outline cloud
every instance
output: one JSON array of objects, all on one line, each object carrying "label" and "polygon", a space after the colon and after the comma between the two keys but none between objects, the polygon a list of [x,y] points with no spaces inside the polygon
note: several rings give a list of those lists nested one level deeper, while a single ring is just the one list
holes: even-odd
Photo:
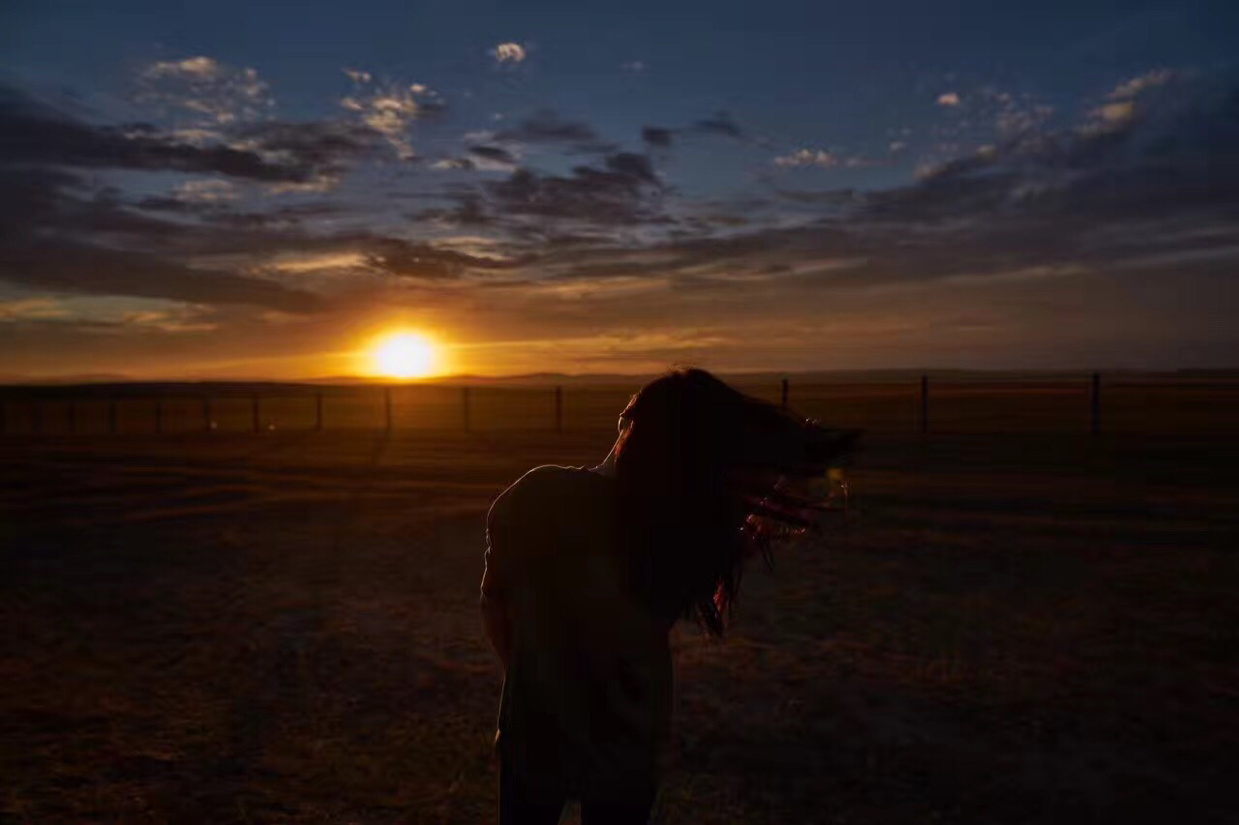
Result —
[{"label": "cloud", "polygon": [[374,242],[366,254],[366,260],[369,265],[386,273],[404,279],[442,280],[458,278],[471,271],[493,271],[511,269],[517,263],[498,258],[475,256],[447,248],[439,248],[426,243],[413,242],[400,239],[383,239]]},{"label": "cloud", "polygon": [[634,73],[642,73],[647,68],[645,62],[638,60],[622,63],[620,67],[623,71]]},{"label": "cloud", "polygon": [[890,141],[887,149],[892,153],[899,153],[904,151],[907,147],[907,142],[900,140]]},{"label": "cloud", "polygon": [[[582,296],[604,301],[610,293],[595,286],[609,279],[621,279],[623,295],[631,295],[643,280],[677,290],[709,290],[712,295],[729,295],[736,286],[762,284],[763,293],[808,302],[813,291],[894,295],[901,291],[927,298],[942,290],[1022,290],[1026,284],[1054,281],[1040,296],[1068,296],[1073,290],[1102,288],[1096,275],[1171,271],[1185,279],[1214,279],[1239,265],[1239,211],[1231,194],[1239,189],[1239,163],[1223,150],[1239,138],[1239,90],[1231,88],[1212,95],[1207,90],[1177,110],[1155,111],[1102,135],[1071,129],[1024,134],[945,162],[912,184],[883,190],[779,194],[823,212],[799,226],[755,225],[746,232],[677,237],[674,230],[662,240],[627,246],[617,236],[578,241],[558,252],[548,247],[512,274],[564,285],[583,284]],[[519,194],[537,199],[538,189],[531,185]],[[818,162],[817,150],[808,150],[810,166]]]},{"label": "cloud", "polygon": [[737,125],[728,112],[720,111],[710,117],[698,120],[691,125],[690,130],[695,132],[722,136],[740,140],[745,139],[745,134],[738,124]]},{"label": "cloud", "polygon": [[23,298],[0,302],[0,324],[72,327],[97,332],[112,333],[120,331],[151,330],[168,333],[208,332],[218,327],[211,319],[212,311],[210,307],[160,299],[117,298],[112,296],[68,295],[64,294]]},{"label": "cloud", "polygon": [[437,170],[471,170],[477,168],[476,163],[468,158],[441,158],[436,160],[431,164],[431,168]]},{"label": "cloud", "polygon": [[147,123],[120,127],[96,126],[67,117],[14,90],[0,88],[0,130],[5,136],[5,149],[0,165],[41,164],[75,167],[213,173],[264,182],[303,182],[315,177],[316,168],[299,158],[269,160],[255,149],[239,149],[224,145],[195,145],[174,140]]},{"label": "cloud", "polygon": [[504,42],[495,46],[491,53],[495,60],[500,64],[518,64],[522,62],[526,59],[527,55],[526,49],[520,44],[515,42]]},{"label": "cloud", "polygon": [[1154,69],[1121,83],[1107,95],[1108,99],[1117,101],[1130,100],[1151,89],[1165,85],[1177,77],[1176,72],[1166,69]]},{"label": "cloud", "polygon": [[518,169],[506,180],[488,184],[486,191],[500,215],[532,216],[606,225],[628,225],[665,220],[661,210],[661,198],[664,189],[647,156],[633,153],[617,153],[604,158],[603,167],[576,166],[568,176],[543,174],[527,169]]},{"label": "cloud", "polygon": [[226,180],[218,179],[198,179],[184,182],[176,187],[173,191],[173,198],[189,203],[217,203],[235,200],[238,195],[235,185]]},{"label": "cloud", "polygon": [[149,65],[142,71],[145,76],[153,78],[174,77],[195,79],[201,81],[207,81],[216,79],[224,73],[224,68],[212,58],[202,56],[178,61],[157,62]]},{"label": "cloud", "polygon": [[594,129],[584,122],[565,120],[554,109],[540,109],[530,116],[523,119],[515,127],[502,131],[495,135],[496,140],[506,142],[589,145],[598,142],[598,136]]},{"label": "cloud", "polygon": [[786,155],[775,157],[772,162],[777,166],[789,168],[804,167],[831,168],[841,167],[850,168],[858,168],[875,165],[875,161],[856,156],[843,157],[825,150],[814,150],[802,148]]},{"label": "cloud", "polygon": [[843,163],[839,157],[829,152],[822,150],[811,150],[802,148],[788,155],[773,158],[773,163],[778,166],[789,167],[816,166],[820,168],[832,168]]},{"label": "cloud", "polygon": [[947,92],[939,95],[936,99],[936,103],[941,106],[950,107],[956,107],[961,105],[961,98],[959,94],[955,92]]},{"label": "cloud", "polygon": [[491,145],[477,145],[469,148],[473,165],[477,168],[486,171],[513,171],[519,158],[510,151],[502,147]]},{"label": "cloud", "polygon": [[337,177],[353,164],[376,156],[388,136],[363,123],[352,123],[336,120],[319,121],[268,121],[242,126],[232,131],[231,144],[255,152],[268,161],[302,167],[312,171],[302,180],[290,182],[314,185],[324,180]]},{"label": "cloud", "polygon": [[343,69],[354,85],[354,92],[340,99],[340,106],[355,115],[362,124],[385,138],[401,159],[407,160],[415,156],[409,132],[413,121],[430,113],[437,113],[445,107],[438,92],[421,83],[406,85],[391,83],[378,84],[369,72],[353,69]]},{"label": "cloud", "polygon": [[644,126],[641,132],[643,141],[652,146],[662,148],[666,148],[672,146],[674,135],[674,130],[666,128],[649,126]]},{"label": "cloud", "polygon": [[0,323],[6,325],[71,327],[92,332],[110,333],[136,330],[172,333],[211,332],[218,327],[212,320],[212,308],[178,301],[124,297],[85,295],[47,295],[0,302]]},{"label": "cloud", "polygon": [[248,304],[294,313],[314,312],[323,306],[317,296],[269,281],[216,270],[191,267],[144,253],[113,249],[61,239],[56,241],[8,241],[0,246],[0,280],[42,290],[158,298],[205,304]]},{"label": "cloud", "polygon": [[[388,88],[370,78],[338,119],[297,123],[268,119],[232,123],[193,137],[152,125],[99,126],[0,96],[0,122],[6,142],[0,174],[0,279],[29,289],[93,295],[118,294],[206,307],[250,305],[285,314],[335,311],[341,303],[387,300],[401,289],[446,302],[480,288],[506,288],[510,312],[542,320],[571,303],[579,324],[581,301],[674,322],[694,300],[735,318],[769,309],[778,316],[869,303],[913,313],[922,303],[960,304],[960,295],[990,295],[1021,317],[1066,324],[1041,305],[1055,295],[1068,307],[1137,291],[1146,305],[1188,300],[1189,285],[1209,281],[1218,305],[1234,294],[1227,277],[1239,263],[1238,164],[1231,149],[1239,139],[1239,95],[1233,85],[1204,94],[1185,80],[1174,96],[1139,92],[1091,101],[1097,112],[1074,125],[1051,126],[1030,96],[995,90],[968,91],[966,108],[979,127],[917,179],[897,187],[794,192],[776,187],[804,175],[764,173],[761,198],[693,200],[666,184],[653,159],[668,160],[668,148],[695,135],[745,135],[729,116],[672,128],[646,126],[640,135],[648,153],[607,150],[571,166],[528,148],[538,143],[571,151],[601,142],[593,128],[543,109],[499,134],[474,133],[426,167],[474,168],[486,163],[511,168],[504,176],[376,174],[330,200],[272,199],[252,196],[275,185],[313,188],[366,160],[391,156],[390,136],[363,121],[369,97]],[[782,169],[827,170],[878,162],[808,145],[780,155]],[[147,170],[188,174],[135,184],[134,174],[95,175],[97,169]],[[478,241],[456,249],[440,239],[455,228]],[[430,90],[414,83],[402,88],[421,107]],[[891,152],[910,138],[893,129],[884,141]],[[865,341],[879,341],[892,327],[874,322]],[[1030,112],[1028,121],[1003,129],[1000,118]],[[11,314],[60,311],[32,305]],[[1003,329],[1006,316],[984,319]]]},{"label": "cloud", "polygon": [[1107,103],[1090,111],[1090,121],[1085,128],[1094,131],[1110,131],[1121,128],[1132,120],[1135,114],[1135,106],[1131,99],[1117,102]]},{"label": "cloud", "polygon": [[1054,112],[1054,107],[1044,104],[1034,104],[1026,106],[1020,106],[1013,103],[1006,103],[995,117],[995,128],[1000,136],[1009,137],[1034,131],[1047,122]]},{"label": "cloud", "polygon": [[642,154],[623,152],[608,156],[605,160],[605,166],[611,172],[659,188],[661,184],[648,157]]},{"label": "cloud", "polygon": [[651,146],[662,148],[668,148],[674,143],[677,136],[684,134],[710,135],[725,137],[744,142],[749,139],[745,132],[726,111],[720,111],[709,117],[700,119],[687,126],[674,128],[654,126],[644,126],[641,133],[643,141]]},{"label": "cloud", "polygon": [[269,115],[276,105],[269,86],[253,68],[233,68],[205,55],[172,61],[160,61],[148,65],[139,71],[135,100],[143,104],[154,105],[190,118],[197,126],[213,128],[240,121],[259,119]]}]

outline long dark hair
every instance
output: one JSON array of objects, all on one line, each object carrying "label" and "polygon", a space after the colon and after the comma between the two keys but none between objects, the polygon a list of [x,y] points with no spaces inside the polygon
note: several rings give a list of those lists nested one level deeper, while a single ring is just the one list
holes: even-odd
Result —
[{"label": "long dark hair", "polygon": [[621,414],[621,423],[627,425],[616,448],[616,477],[622,521],[635,584],[656,614],[668,621],[694,615],[710,633],[723,634],[726,613],[737,595],[744,560],[759,554],[769,557],[768,534],[753,528],[755,515],[796,524],[801,518],[797,511],[814,504],[779,492],[780,479],[823,475],[831,464],[850,451],[859,432],[834,430],[797,416],[772,403],[743,394],[701,368],[676,367],[641,388]]}]

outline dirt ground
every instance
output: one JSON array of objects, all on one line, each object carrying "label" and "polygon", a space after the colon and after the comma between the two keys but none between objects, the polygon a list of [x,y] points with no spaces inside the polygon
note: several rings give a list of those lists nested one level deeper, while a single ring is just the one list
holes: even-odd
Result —
[{"label": "dirt ground", "polygon": [[[536,463],[593,464],[606,453],[611,432],[568,433],[355,432],[11,437],[0,440],[0,816],[16,822],[493,822],[496,775],[490,747],[501,675],[481,635],[476,603],[486,504],[506,484]],[[1239,440],[1027,434],[873,437],[851,471],[855,508],[828,537],[784,549],[773,575],[756,568],[746,578],[731,636],[715,643],[688,625],[676,629],[678,716],[669,773],[658,803],[657,820],[670,823],[798,822],[1235,822],[1239,732]]]}]

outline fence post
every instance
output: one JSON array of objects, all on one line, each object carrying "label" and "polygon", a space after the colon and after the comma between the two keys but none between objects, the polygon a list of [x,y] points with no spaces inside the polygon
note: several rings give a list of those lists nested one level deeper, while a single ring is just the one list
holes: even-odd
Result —
[{"label": "fence post", "polygon": [[323,396],[321,392],[317,392],[315,397],[316,401],[315,412],[315,431],[321,431],[323,426]]},{"label": "fence post", "polygon": [[108,404],[108,419],[109,433],[113,435],[117,434],[117,414],[116,399],[109,399]]},{"label": "fence post", "polygon": [[1100,432],[1100,375],[1097,371],[1092,374],[1090,402],[1091,424],[1091,435],[1098,435]]},{"label": "fence post", "polygon": [[76,418],[76,400],[70,400],[68,404],[67,419],[68,417],[68,429],[70,434],[76,434],[77,429]]},{"label": "fence post", "polygon": [[463,429],[465,433],[470,433],[470,388],[466,386],[462,388],[462,413]]},{"label": "fence post", "polygon": [[391,391],[391,387],[384,387],[384,393],[385,415],[386,431],[390,432],[393,427],[392,414]]},{"label": "fence post", "polygon": [[920,430],[923,435],[929,432],[929,410],[928,406],[929,386],[928,375],[922,374],[920,384]]},{"label": "fence post", "polygon": [[160,398],[156,398],[154,402],[154,416],[155,430],[156,434],[161,434],[163,430],[162,413],[162,401]]},{"label": "fence post", "polygon": [[562,386],[555,386],[555,433],[560,434],[563,430],[563,410],[562,401],[563,395],[562,390]]},{"label": "fence post", "polygon": [[252,419],[253,432],[256,433],[260,432],[260,421],[259,398],[258,393],[253,393],[251,397]]},{"label": "fence post", "polygon": [[204,396],[201,400],[202,422],[204,432],[211,432],[211,402],[209,396]]},{"label": "fence post", "polygon": [[789,380],[783,377],[781,385],[781,404],[784,411],[788,410],[789,404]]}]

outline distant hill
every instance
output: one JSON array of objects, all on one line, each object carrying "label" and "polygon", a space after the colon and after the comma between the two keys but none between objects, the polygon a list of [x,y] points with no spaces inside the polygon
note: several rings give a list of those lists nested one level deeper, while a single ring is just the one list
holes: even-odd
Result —
[{"label": "distant hill", "polygon": [[[40,378],[10,374],[0,375],[0,384],[9,392],[25,392],[54,395],[123,396],[152,395],[235,395],[313,392],[317,388],[373,386],[567,386],[602,385],[636,387],[659,374],[577,373],[540,372],[507,376],[490,376],[466,374],[411,380],[355,376],[329,376],[293,381],[265,380],[134,380],[122,375],[102,373]],[[918,368],[871,370],[822,370],[793,372],[759,371],[739,372],[717,371],[720,378],[740,385],[777,384],[786,377],[792,385],[810,383],[901,383],[918,381],[923,374],[936,382],[1084,381],[1091,373],[1087,370],[977,370]],[[1147,371],[1127,369],[1101,369],[1104,380],[1163,381],[1239,381],[1239,369],[1191,369],[1168,371]]]}]

